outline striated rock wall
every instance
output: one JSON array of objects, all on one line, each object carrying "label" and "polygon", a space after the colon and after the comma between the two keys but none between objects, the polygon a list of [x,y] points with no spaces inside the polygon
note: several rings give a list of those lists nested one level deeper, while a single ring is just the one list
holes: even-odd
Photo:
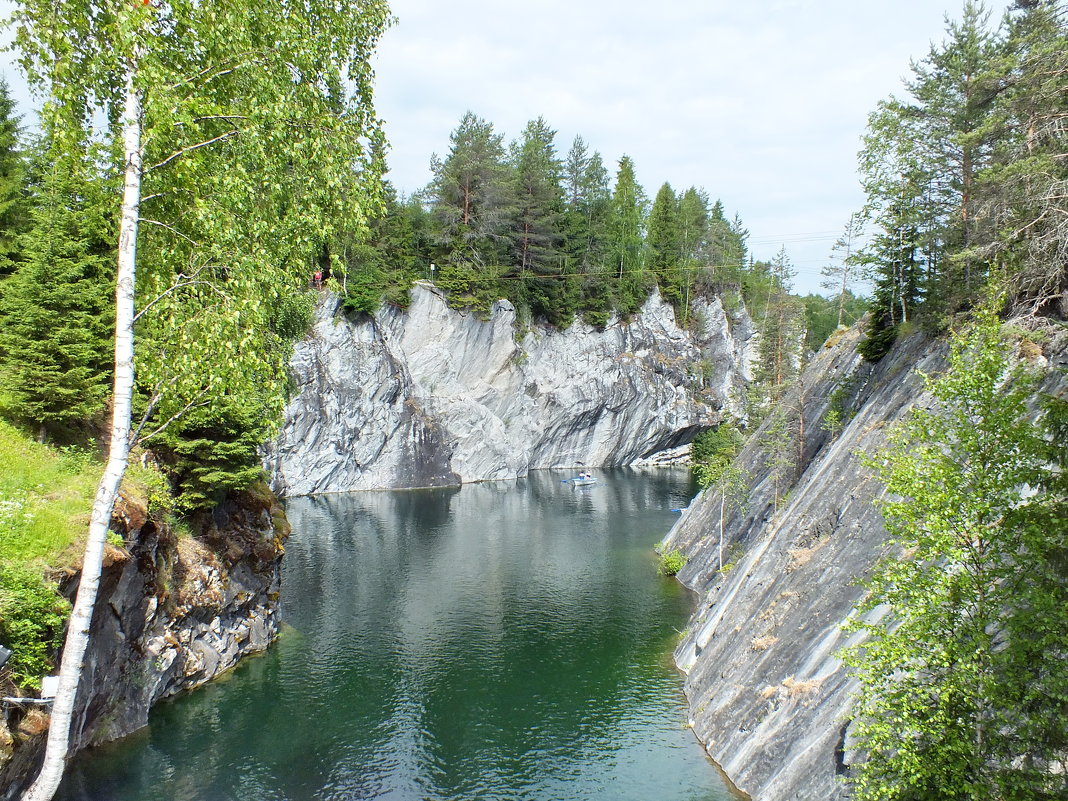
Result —
[{"label": "striated rock wall", "polygon": [[[724,534],[727,571],[719,571],[720,496],[714,492],[700,495],[664,540],[691,557],[679,577],[702,598],[674,658],[686,675],[685,685],[694,733],[739,789],[761,801],[831,800],[846,797],[844,741],[854,685],[835,655],[847,640],[841,628],[864,591],[854,580],[865,575],[882,551],[885,533],[874,499],[881,488],[859,461],[857,452],[871,452],[884,444],[886,429],[920,398],[921,383],[913,368],[932,371],[940,366],[943,352],[919,335],[900,345],[875,367],[863,363],[854,350],[860,334],[851,330],[832,348],[819,353],[804,373],[804,391],[786,399],[787,405],[803,410],[805,435],[799,467],[779,492],[787,496],[776,512],[772,472],[756,434],[739,457],[748,484],[725,514]],[[833,402],[851,418],[836,438],[820,426]]]},{"label": "striated rock wall", "polygon": [[[747,485],[724,510],[725,572],[719,569],[721,497],[708,491],[697,498],[665,539],[665,546],[682,550],[690,559],[678,577],[702,599],[674,656],[684,673],[693,730],[737,787],[758,801],[831,801],[848,797],[845,777],[853,757],[849,735],[850,710],[855,687],[836,655],[849,641],[842,628],[865,589],[858,583],[884,552],[886,533],[874,500],[883,491],[857,454],[873,453],[885,445],[888,429],[914,406],[930,403],[916,370],[934,374],[945,366],[946,345],[917,334],[900,343],[875,366],[863,363],[855,349],[861,334],[854,329],[816,356],[804,373],[801,389],[785,400],[795,418],[801,409],[805,434],[792,475],[778,488],[785,497],[776,511],[772,470],[756,434],[739,457]],[[1068,356],[1063,338],[1047,347],[1048,356],[1031,357],[1055,368],[1042,390],[1063,392]],[[845,425],[834,435],[823,426],[832,410],[840,411]]]},{"label": "striated rock wall", "polygon": [[727,314],[717,298],[700,306],[696,337],[676,325],[672,308],[655,294],[629,322],[614,321],[602,330],[577,322],[564,332],[538,326],[518,335],[515,308],[506,300],[495,303],[487,320],[448,308],[441,293],[427,283],[414,286],[408,310],[386,306],[374,317],[353,322],[340,312],[337,299],[328,296],[320,303],[311,335],[297,347],[291,365],[296,387],[280,436],[266,448],[265,463],[273,477],[272,487],[281,494],[298,495],[376,488],[435,486],[521,477],[534,468],[617,465],[655,461],[658,454],[685,446],[699,430],[719,421],[723,409],[732,409],[748,375],[755,334],[746,313]]},{"label": "striated rock wall", "polygon": [[[71,752],[127,735],[147,724],[149,710],[156,701],[202,684],[235,665],[241,657],[264,650],[279,633],[279,567],[289,526],[276,498],[264,489],[235,494],[204,520],[202,536],[176,538],[173,532],[149,519],[142,504],[124,497],[117,505],[111,528],[124,534],[124,547],[108,546],[72,727]],[[36,772],[35,763],[48,725],[45,715],[34,713],[13,722],[18,742],[9,765],[0,766],[0,798],[13,798]],[[60,588],[70,596],[77,590],[77,572],[64,579]]]}]

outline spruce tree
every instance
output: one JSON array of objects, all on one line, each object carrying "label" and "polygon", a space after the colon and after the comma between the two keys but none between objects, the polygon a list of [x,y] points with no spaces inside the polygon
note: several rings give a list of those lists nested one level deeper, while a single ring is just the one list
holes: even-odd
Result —
[{"label": "spruce tree", "polygon": [[0,78],[0,277],[10,274],[18,257],[19,247],[18,240],[26,225],[26,204],[24,196],[25,168],[20,142],[20,119],[15,113],[15,105],[5,78]]},{"label": "spruce tree", "polygon": [[637,311],[646,298],[650,287],[644,269],[644,238],[647,202],[644,191],[636,180],[633,161],[625,154],[620,160],[612,196],[608,227],[610,245],[609,249],[610,263],[617,276],[615,295],[615,306],[624,316]]},{"label": "spruce tree", "polygon": [[555,133],[542,117],[528,123],[520,140],[513,145],[512,160],[515,179],[515,197],[516,209],[513,233],[515,270],[522,282],[524,296],[533,315],[544,317],[553,324],[561,327],[569,323],[575,312],[575,297],[574,282],[564,275],[563,229],[564,221],[564,200],[561,178],[562,165],[556,155],[554,141]]},{"label": "spruce tree", "polygon": [[665,182],[658,191],[650,212],[648,221],[646,268],[652,273],[660,288],[664,298],[673,304],[680,319],[685,318],[685,281],[680,267],[682,259],[682,244],[679,202],[670,184]]},{"label": "spruce tree", "polygon": [[113,288],[107,270],[106,220],[111,210],[104,206],[102,193],[91,178],[88,165],[67,150],[46,145],[39,158],[30,214],[31,228],[20,240],[22,257],[14,273],[0,284],[0,372],[3,376],[5,413],[33,428],[43,442],[49,434],[68,434],[71,428],[102,414],[110,380],[110,300]]},{"label": "spruce tree", "polygon": [[707,193],[690,186],[679,198],[679,231],[681,260],[692,263],[705,261],[709,256],[708,252],[710,228],[710,216]]},{"label": "spruce tree", "polygon": [[595,325],[602,326],[608,321],[612,307],[612,294],[613,274],[607,259],[608,236],[607,225],[611,199],[609,175],[598,152],[589,152],[583,139],[577,136],[569,150],[564,169],[564,182],[566,207],[564,218],[566,266],[567,273],[579,273],[581,278],[578,290],[580,295],[579,306],[586,320]]}]

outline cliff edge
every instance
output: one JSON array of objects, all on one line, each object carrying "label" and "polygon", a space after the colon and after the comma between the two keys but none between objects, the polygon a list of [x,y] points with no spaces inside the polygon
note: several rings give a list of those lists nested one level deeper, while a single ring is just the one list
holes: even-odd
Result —
[{"label": "cliff edge", "polygon": [[521,331],[511,302],[496,301],[487,320],[450,308],[441,292],[427,282],[413,287],[408,309],[385,306],[372,318],[348,319],[335,296],[322,297],[310,335],[297,347],[290,365],[296,388],[278,438],[266,448],[265,459],[275,491],[290,496],[366,489],[437,486],[521,477],[536,468],[626,465],[675,458],[699,431],[719,421],[724,410],[732,410],[748,378],[756,333],[744,309],[729,314],[718,299],[699,302],[690,331],[676,325],[673,309],[655,293],[631,320],[612,320],[603,330],[578,322],[562,331],[539,325]]}]

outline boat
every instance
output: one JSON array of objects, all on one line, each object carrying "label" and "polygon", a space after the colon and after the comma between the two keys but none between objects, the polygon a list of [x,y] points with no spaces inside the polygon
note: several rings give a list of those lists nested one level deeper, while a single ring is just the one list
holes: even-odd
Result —
[{"label": "boat", "polygon": [[570,483],[574,486],[584,486],[596,484],[598,480],[594,477],[585,477],[579,476],[564,480],[568,483]]}]

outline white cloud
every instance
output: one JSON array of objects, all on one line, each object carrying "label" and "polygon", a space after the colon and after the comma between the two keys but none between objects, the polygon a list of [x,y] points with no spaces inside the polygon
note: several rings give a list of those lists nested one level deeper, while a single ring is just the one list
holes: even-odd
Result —
[{"label": "white cloud", "polygon": [[429,154],[448,150],[448,135],[468,108],[491,122],[510,139],[518,134],[527,120],[542,115],[558,132],[558,149],[563,153],[578,133],[612,165],[625,153],[634,159],[639,178],[651,196],[664,180],[678,188],[699,185],[742,217],[751,232],[756,256],[768,258],[784,243],[799,270],[798,289],[813,291],[833,240],[862,199],[856,176],[856,155],[868,114],[879,100],[900,89],[911,58],[921,58],[943,36],[945,11],[956,17],[960,8],[930,0],[781,0],[747,3],[712,0],[664,0],[627,9],[606,0],[549,0],[536,4],[514,2],[393,0],[392,7],[400,23],[386,34],[377,59],[379,108],[388,121],[393,180],[402,191],[413,191],[429,181]]},{"label": "white cloud", "polygon": [[[417,190],[429,180],[430,154],[447,152],[450,133],[467,109],[487,119],[509,139],[519,135],[527,120],[542,115],[558,132],[557,149],[564,154],[576,134],[601,153],[611,171],[623,153],[634,158],[638,178],[651,196],[665,180],[678,189],[696,184],[722,200],[729,213],[738,212],[751,232],[755,256],[769,259],[784,242],[799,271],[798,290],[815,291],[833,239],[862,200],[856,176],[856,155],[869,111],[889,93],[900,92],[912,58],[923,58],[932,42],[943,39],[945,13],[958,16],[962,0],[664,0],[627,7],[608,0],[544,0],[538,4],[513,0],[390,0],[399,23],[386,33],[375,59],[378,111],[386,121],[392,180],[402,192]],[[17,99],[25,103],[28,94],[14,73],[12,53],[4,53],[2,62]],[[0,0],[0,14],[10,12],[11,0]],[[998,14],[1010,0],[992,0]]]}]

